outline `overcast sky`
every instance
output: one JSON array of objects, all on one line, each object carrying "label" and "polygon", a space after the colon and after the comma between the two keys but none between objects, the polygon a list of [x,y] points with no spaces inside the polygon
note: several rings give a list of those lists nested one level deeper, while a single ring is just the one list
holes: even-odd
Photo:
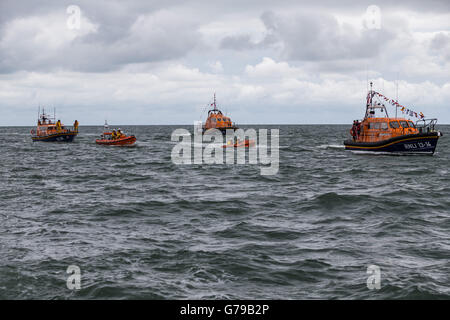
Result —
[{"label": "overcast sky", "polygon": [[[314,123],[348,123],[363,116],[368,79],[374,82],[375,90],[396,99],[396,81],[398,77],[398,95],[400,103],[429,117],[437,117],[440,123],[450,123],[450,0],[404,1],[399,4],[390,1],[277,1],[273,0],[183,1],[91,1],[38,1],[0,0],[0,125],[35,125],[38,105],[57,108],[58,117],[68,124],[76,118],[82,124],[102,124],[105,118],[112,124],[191,124],[196,120],[205,120],[204,109],[216,92],[219,107],[239,123],[303,124]],[[79,26],[76,13],[66,11],[71,4],[81,8]]]}]

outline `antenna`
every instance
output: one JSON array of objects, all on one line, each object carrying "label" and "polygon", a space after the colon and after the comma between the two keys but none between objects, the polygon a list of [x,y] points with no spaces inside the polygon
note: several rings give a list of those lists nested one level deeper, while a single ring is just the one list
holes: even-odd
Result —
[{"label": "antenna", "polygon": [[366,64],[366,83],[367,91],[366,89],[367,93],[369,91],[369,87],[368,72],[368,68]]},{"label": "antenna", "polygon": [[[398,73],[397,71],[396,84],[396,101],[398,104]],[[398,106],[396,103],[395,107],[396,111],[396,117],[397,119],[398,110]]]}]

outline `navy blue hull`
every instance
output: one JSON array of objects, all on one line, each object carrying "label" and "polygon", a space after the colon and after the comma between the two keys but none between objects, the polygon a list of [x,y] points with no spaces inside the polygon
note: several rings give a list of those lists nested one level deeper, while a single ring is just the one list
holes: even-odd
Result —
[{"label": "navy blue hull", "polygon": [[34,141],[53,142],[72,142],[77,134],[77,132],[67,132],[69,133],[64,133],[54,134],[46,136],[32,136],[32,140]]},{"label": "navy blue hull", "polygon": [[441,135],[439,132],[434,132],[430,133],[427,133],[411,135],[406,135],[397,137],[383,141],[371,143],[357,142],[350,140],[344,141],[345,148],[348,150],[377,152],[400,153],[409,153],[414,154],[416,153],[433,154],[436,148],[438,140]]}]

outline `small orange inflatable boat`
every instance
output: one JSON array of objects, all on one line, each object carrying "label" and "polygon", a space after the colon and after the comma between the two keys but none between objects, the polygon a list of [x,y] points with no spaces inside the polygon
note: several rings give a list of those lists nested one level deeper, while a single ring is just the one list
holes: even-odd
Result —
[{"label": "small orange inflatable boat", "polygon": [[128,146],[133,145],[136,141],[136,137],[133,135],[128,136],[123,133],[120,129],[116,130],[108,131],[108,126],[106,122],[104,127],[105,129],[100,139],[96,139],[96,143],[100,145],[126,146]]},{"label": "small orange inflatable boat", "polygon": [[[132,145],[136,142],[136,138],[134,135],[121,137],[120,138],[112,139],[110,138],[108,139],[105,134],[105,138],[101,139],[96,139],[96,143],[102,145],[112,145],[119,146]],[[111,133],[108,134],[111,135]]]},{"label": "small orange inflatable boat", "polygon": [[223,148],[227,148],[234,147],[234,148],[241,147],[251,147],[255,145],[255,141],[253,140],[249,140],[247,139],[243,141],[239,141],[233,144],[232,143],[230,140],[226,145],[223,145]]}]

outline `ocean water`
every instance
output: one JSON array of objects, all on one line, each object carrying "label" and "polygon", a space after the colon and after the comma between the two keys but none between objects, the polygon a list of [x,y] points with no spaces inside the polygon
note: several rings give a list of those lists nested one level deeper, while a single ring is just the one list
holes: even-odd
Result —
[{"label": "ocean water", "polygon": [[[259,164],[231,165],[176,165],[171,162],[171,151],[175,143],[169,140],[175,126],[155,126],[121,127],[127,131],[133,130],[138,140],[137,146],[130,148],[97,146],[94,142],[102,127],[80,127],[80,133],[73,144],[31,142],[28,127],[0,127],[1,164],[0,169],[0,299],[450,299],[450,126],[439,126],[443,133],[434,156],[400,156],[357,154],[344,150],[342,145],[350,126],[324,125],[264,126],[280,130],[280,167],[277,175],[261,176]],[[71,264],[81,269],[81,290],[69,290],[66,283],[70,275],[66,271]],[[380,267],[380,289],[369,290],[367,284],[369,264]]]}]

